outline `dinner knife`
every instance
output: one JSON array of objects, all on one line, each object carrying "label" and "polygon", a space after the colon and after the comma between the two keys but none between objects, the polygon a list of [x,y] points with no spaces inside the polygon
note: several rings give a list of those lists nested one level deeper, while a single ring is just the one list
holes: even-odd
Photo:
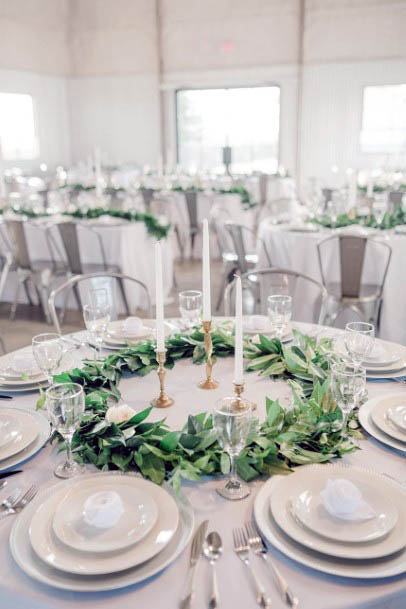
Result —
[{"label": "dinner knife", "polygon": [[208,526],[208,520],[206,520],[201,523],[196,531],[192,541],[188,575],[185,594],[180,603],[180,609],[190,609],[194,594],[194,582],[197,564],[202,554],[202,550]]},{"label": "dinner knife", "polygon": [[4,394],[0,394],[0,399],[8,400],[12,400],[13,398],[13,396]]},{"label": "dinner knife", "polygon": [[11,471],[0,473],[0,479],[3,479],[14,475],[22,472],[24,470],[15,470]]}]

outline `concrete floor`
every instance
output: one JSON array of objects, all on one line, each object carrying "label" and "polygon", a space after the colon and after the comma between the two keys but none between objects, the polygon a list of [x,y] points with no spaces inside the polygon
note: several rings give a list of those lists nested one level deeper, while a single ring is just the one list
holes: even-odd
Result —
[{"label": "concrete floor", "polygon": [[[10,303],[0,303],[0,336],[3,340],[6,351],[11,351],[29,345],[33,336],[43,332],[53,331],[53,327],[44,322],[42,312],[38,307],[26,305],[19,305],[15,321],[9,321]],[[182,263],[178,261],[175,265],[176,280],[178,284],[177,288],[172,291],[171,295],[173,302],[165,307],[165,316],[170,317],[175,317],[179,315],[177,293],[183,290],[190,289],[201,289],[201,260],[188,260]],[[81,312],[73,311],[67,315],[66,322],[63,326],[63,334],[84,328]],[[212,296],[213,308],[216,304],[221,277],[222,266],[220,261],[213,261],[212,266]]]}]

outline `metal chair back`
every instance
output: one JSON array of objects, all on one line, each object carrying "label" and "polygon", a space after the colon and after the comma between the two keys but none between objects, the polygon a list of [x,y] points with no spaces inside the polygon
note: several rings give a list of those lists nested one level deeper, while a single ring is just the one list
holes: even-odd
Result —
[{"label": "metal chair back", "polygon": [[150,212],[151,205],[154,195],[154,189],[152,188],[141,188],[141,192],[144,204],[146,211]]},{"label": "metal chair back", "polygon": [[238,267],[242,275],[243,274],[249,271],[249,265],[247,257],[249,253],[247,247],[247,240],[251,239],[252,240],[254,236],[252,231],[248,227],[232,222],[225,223],[225,229],[228,233],[238,260]]},{"label": "metal chair back", "polygon": [[197,192],[195,191],[189,190],[184,193],[185,195],[186,204],[190,225],[191,231],[197,232],[199,227],[198,220],[197,197]]},{"label": "metal chair back", "polygon": [[[74,290],[78,290],[82,288],[86,288],[81,290],[81,303],[92,302],[91,292],[98,289],[106,289],[112,310],[112,319],[117,318],[119,314],[119,310],[117,305],[117,301],[114,297],[114,287],[117,287],[120,292],[121,289],[120,284],[131,284],[132,293],[138,301],[143,298],[145,305],[144,307],[148,317],[151,317],[152,313],[150,296],[146,284],[135,278],[121,273],[104,271],[102,272],[79,275],[72,277],[52,291],[48,300],[49,311],[52,322],[57,332],[61,333],[61,326],[56,309],[56,300],[60,299],[65,303]],[[125,307],[127,303],[123,303]]]},{"label": "metal chair back", "polygon": [[64,247],[69,268],[72,274],[79,275],[83,273],[83,268],[80,253],[77,226],[74,222],[62,222],[57,225],[60,236]]},{"label": "metal chair back", "polygon": [[5,224],[8,232],[10,236],[10,240],[13,248],[14,256],[17,266],[24,270],[31,270],[31,262],[29,254],[28,245],[25,230],[25,220],[6,219]]}]

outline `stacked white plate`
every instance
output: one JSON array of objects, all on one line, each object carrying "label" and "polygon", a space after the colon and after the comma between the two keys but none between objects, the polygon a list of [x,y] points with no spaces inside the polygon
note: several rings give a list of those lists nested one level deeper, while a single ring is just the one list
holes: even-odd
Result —
[{"label": "stacked white plate", "polygon": [[[13,557],[25,573],[37,580],[58,588],[81,591],[113,590],[137,583],[161,571],[177,557],[189,541],[194,525],[193,511],[187,500],[171,491],[137,476],[106,472],[87,475],[60,483],[41,492],[21,513],[14,524],[10,538],[10,546]],[[106,503],[111,502],[106,512]]]},{"label": "stacked white plate", "polygon": [[[365,469],[334,464],[301,466],[292,475],[272,477],[260,490],[255,501],[254,509],[255,519],[262,534],[272,545],[291,558],[314,569],[339,576],[364,579],[390,577],[406,571],[406,489],[391,479]],[[326,508],[321,495],[328,481],[343,479],[355,485],[371,511],[368,518],[350,520],[332,515]]]},{"label": "stacked white plate", "polygon": [[[245,334],[254,335],[262,334],[269,337],[274,338],[275,336],[275,331],[268,317],[264,315],[251,315],[249,316],[244,316],[243,321],[243,331]],[[287,325],[282,337],[282,342],[288,342],[293,339],[291,323]]]},{"label": "stacked white plate", "polygon": [[[402,376],[405,372],[406,364],[406,348],[400,345],[385,342],[379,340],[375,340],[373,350],[366,360],[362,364],[365,368],[367,372],[367,377],[372,379],[374,378]],[[336,342],[337,350],[346,360],[348,356],[344,343],[344,334]]]},{"label": "stacked white plate", "polygon": [[42,447],[49,437],[50,433],[50,426],[48,421],[42,414],[22,408],[14,407],[15,408],[2,407],[0,411],[0,472],[17,465],[33,455]]},{"label": "stacked white plate", "polygon": [[[155,335],[155,321],[151,320],[142,320],[142,324],[137,328],[132,329],[130,324],[126,325],[124,320],[119,320],[110,323],[106,337],[105,336],[103,347],[110,350],[120,350],[127,346],[131,346],[144,341],[154,339]],[[165,331],[167,338],[171,332],[169,327],[165,324]]]},{"label": "stacked white plate", "polygon": [[14,355],[5,356],[2,360],[2,365],[0,369],[0,391],[15,392],[20,392],[37,390],[38,388],[46,385],[47,381],[46,377],[36,365],[32,358],[31,354],[22,352]]},{"label": "stacked white plate", "polygon": [[364,429],[374,437],[383,443],[402,452],[406,452],[406,393],[396,393],[388,395],[380,396],[369,400],[359,409],[359,420]]}]

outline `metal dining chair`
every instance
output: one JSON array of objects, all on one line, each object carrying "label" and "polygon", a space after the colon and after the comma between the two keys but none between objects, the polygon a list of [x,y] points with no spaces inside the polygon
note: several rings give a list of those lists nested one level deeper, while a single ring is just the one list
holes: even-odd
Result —
[{"label": "metal dining chair", "polygon": [[[56,302],[58,298],[62,298],[63,306],[62,312],[64,313],[69,296],[74,294],[75,289],[81,294],[80,298],[81,302],[91,301],[90,292],[96,289],[107,289],[110,298],[110,302],[112,309],[112,319],[118,318],[120,313],[117,304],[119,300],[115,298],[114,289],[116,286],[122,298],[124,284],[131,284],[134,291],[135,300],[142,303],[142,308],[146,310],[147,317],[152,317],[151,301],[149,293],[145,284],[136,278],[120,273],[119,272],[102,272],[85,274],[72,277],[52,291],[48,300],[48,306],[51,320],[57,332],[61,334],[61,326],[63,321],[57,313]],[[129,315],[127,297],[122,301],[127,314]]]},{"label": "metal dining chair", "polygon": [[194,248],[196,236],[198,234],[199,230],[198,214],[197,199],[198,193],[193,190],[188,190],[184,192],[185,197],[186,205],[189,221],[189,232],[191,247],[191,258],[195,257],[194,256]]},{"label": "metal dining chair", "polygon": [[[383,299],[383,291],[391,259],[392,249],[387,243],[368,237],[356,235],[343,234],[331,236],[317,244],[320,271],[323,283],[328,293],[328,313],[326,317],[326,324],[334,325],[339,315],[347,309],[352,311],[362,320],[371,321],[379,331],[380,317]],[[370,282],[366,276],[365,269],[373,269],[374,283]]]},{"label": "metal dining chair", "polygon": [[151,188],[145,188],[143,187],[140,189],[145,208],[145,211],[150,212],[151,206],[152,201],[154,197],[155,189]]},{"label": "metal dining chair", "polygon": [[[241,275],[243,294],[243,312],[248,315],[257,314],[267,315],[267,298],[271,295],[290,295],[292,299],[292,320],[301,322],[323,324],[325,320],[327,292],[321,283],[303,274],[290,270],[274,268],[265,268],[246,273]],[[236,278],[227,287],[224,294],[225,315],[230,316],[234,314],[234,305]]]}]

